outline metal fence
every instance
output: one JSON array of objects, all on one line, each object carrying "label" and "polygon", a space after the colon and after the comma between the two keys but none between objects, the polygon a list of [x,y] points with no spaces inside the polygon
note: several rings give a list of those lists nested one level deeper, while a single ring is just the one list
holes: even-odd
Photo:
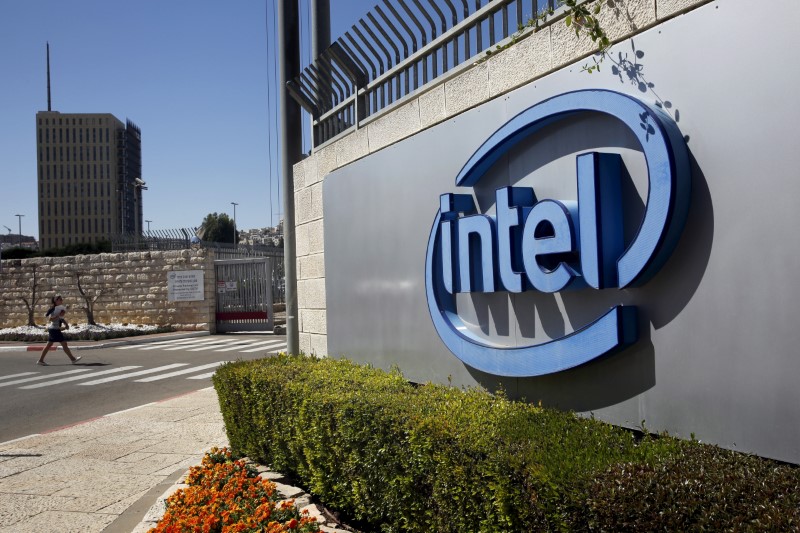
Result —
[{"label": "metal fence", "polygon": [[247,245],[227,243],[216,243],[201,241],[200,245],[207,248],[213,248],[215,251],[215,258],[219,260],[234,259],[241,259],[263,257],[268,257],[272,258],[272,300],[273,304],[285,304],[285,284],[284,251],[283,247],[266,246],[258,245]]},{"label": "metal fence", "polygon": [[198,228],[180,228],[173,229],[145,231],[141,234],[128,233],[120,234],[112,237],[111,242],[113,252],[126,252],[156,250],[177,250],[189,248],[192,244],[192,238],[195,238],[196,232]]},{"label": "metal fence", "polygon": [[362,121],[488,50],[521,30],[531,21],[538,25],[537,15],[555,8],[556,0],[383,0],[301,72],[300,76],[287,83],[290,94],[312,116],[314,148],[359,125]]}]

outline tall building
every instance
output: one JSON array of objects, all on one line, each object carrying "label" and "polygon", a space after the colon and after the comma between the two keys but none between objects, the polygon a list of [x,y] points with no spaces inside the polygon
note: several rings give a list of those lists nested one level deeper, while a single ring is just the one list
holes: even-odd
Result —
[{"label": "tall building", "polygon": [[55,111],[42,111],[37,113],[37,154],[40,248],[50,249],[78,243],[96,243],[120,234],[140,234],[142,230],[142,190],[146,188],[141,175],[141,131],[130,119],[123,123],[111,114],[62,113]]}]

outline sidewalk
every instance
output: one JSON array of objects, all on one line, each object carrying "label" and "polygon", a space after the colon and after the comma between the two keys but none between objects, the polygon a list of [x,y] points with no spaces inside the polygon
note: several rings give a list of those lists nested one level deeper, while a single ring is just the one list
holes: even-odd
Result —
[{"label": "sidewalk", "polygon": [[[0,532],[28,533],[57,532],[145,532],[156,524],[164,510],[163,500],[177,488],[190,467],[200,464],[203,455],[213,447],[229,446],[215,389],[209,388],[111,414],[45,433],[0,443]],[[311,503],[311,498],[300,489],[290,485],[283,475],[258,466],[261,476],[273,480],[283,498],[294,498],[297,506],[318,518],[324,533],[346,533],[346,528],[322,507]],[[99,342],[87,341],[70,342],[71,349],[88,349],[205,335],[209,332],[159,334],[125,338]],[[0,349],[19,351],[32,350],[26,344],[6,343]]]},{"label": "sidewalk", "polygon": [[160,494],[192,466],[200,463],[203,454],[212,447],[227,446],[227,440],[215,390],[208,388],[178,397],[105,416],[66,428],[0,444],[0,530],[17,533],[57,531],[64,532],[100,532],[110,525],[108,531],[132,531]]}]

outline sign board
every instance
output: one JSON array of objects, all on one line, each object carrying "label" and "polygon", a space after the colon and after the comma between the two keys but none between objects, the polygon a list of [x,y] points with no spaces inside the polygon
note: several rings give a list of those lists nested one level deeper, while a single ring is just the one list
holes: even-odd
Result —
[{"label": "sign board", "polygon": [[201,269],[191,271],[172,271],[167,274],[168,301],[200,301],[204,300],[204,273]]},{"label": "sign board", "polygon": [[217,292],[221,294],[225,293],[226,291],[226,282],[224,281],[217,281]]}]

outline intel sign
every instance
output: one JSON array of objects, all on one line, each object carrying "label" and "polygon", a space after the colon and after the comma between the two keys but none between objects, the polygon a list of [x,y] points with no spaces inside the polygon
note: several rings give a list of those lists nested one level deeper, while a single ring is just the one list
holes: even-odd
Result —
[{"label": "intel sign", "polygon": [[457,293],[475,293],[540,291],[548,294],[565,290],[593,290],[634,287],[646,282],[661,268],[676,245],[687,217],[691,185],[690,168],[686,144],[676,124],[665,112],[627,95],[605,90],[583,90],[559,95],[523,111],[491,135],[466,163],[454,181],[458,187],[474,187],[496,162],[520,142],[546,126],[583,112],[601,113],[615,118],[631,129],[642,148],[648,175],[648,191],[644,213],[635,236],[627,243],[623,236],[622,158],[618,153],[592,152],[577,155],[575,175],[562,178],[577,180],[577,201],[537,197],[534,187],[502,187],[495,192],[495,214],[478,214],[472,193],[443,194],[428,240],[425,277],[427,302],[435,329],[449,350],[467,365],[493,375],[515,377],[537,376],[566,370],[629,345],[638,340],[636,307],[617,305],[584,326],[563,337],[530,346],[505,347],[495,344],[472,331],[459,315],[456,303]]}]

